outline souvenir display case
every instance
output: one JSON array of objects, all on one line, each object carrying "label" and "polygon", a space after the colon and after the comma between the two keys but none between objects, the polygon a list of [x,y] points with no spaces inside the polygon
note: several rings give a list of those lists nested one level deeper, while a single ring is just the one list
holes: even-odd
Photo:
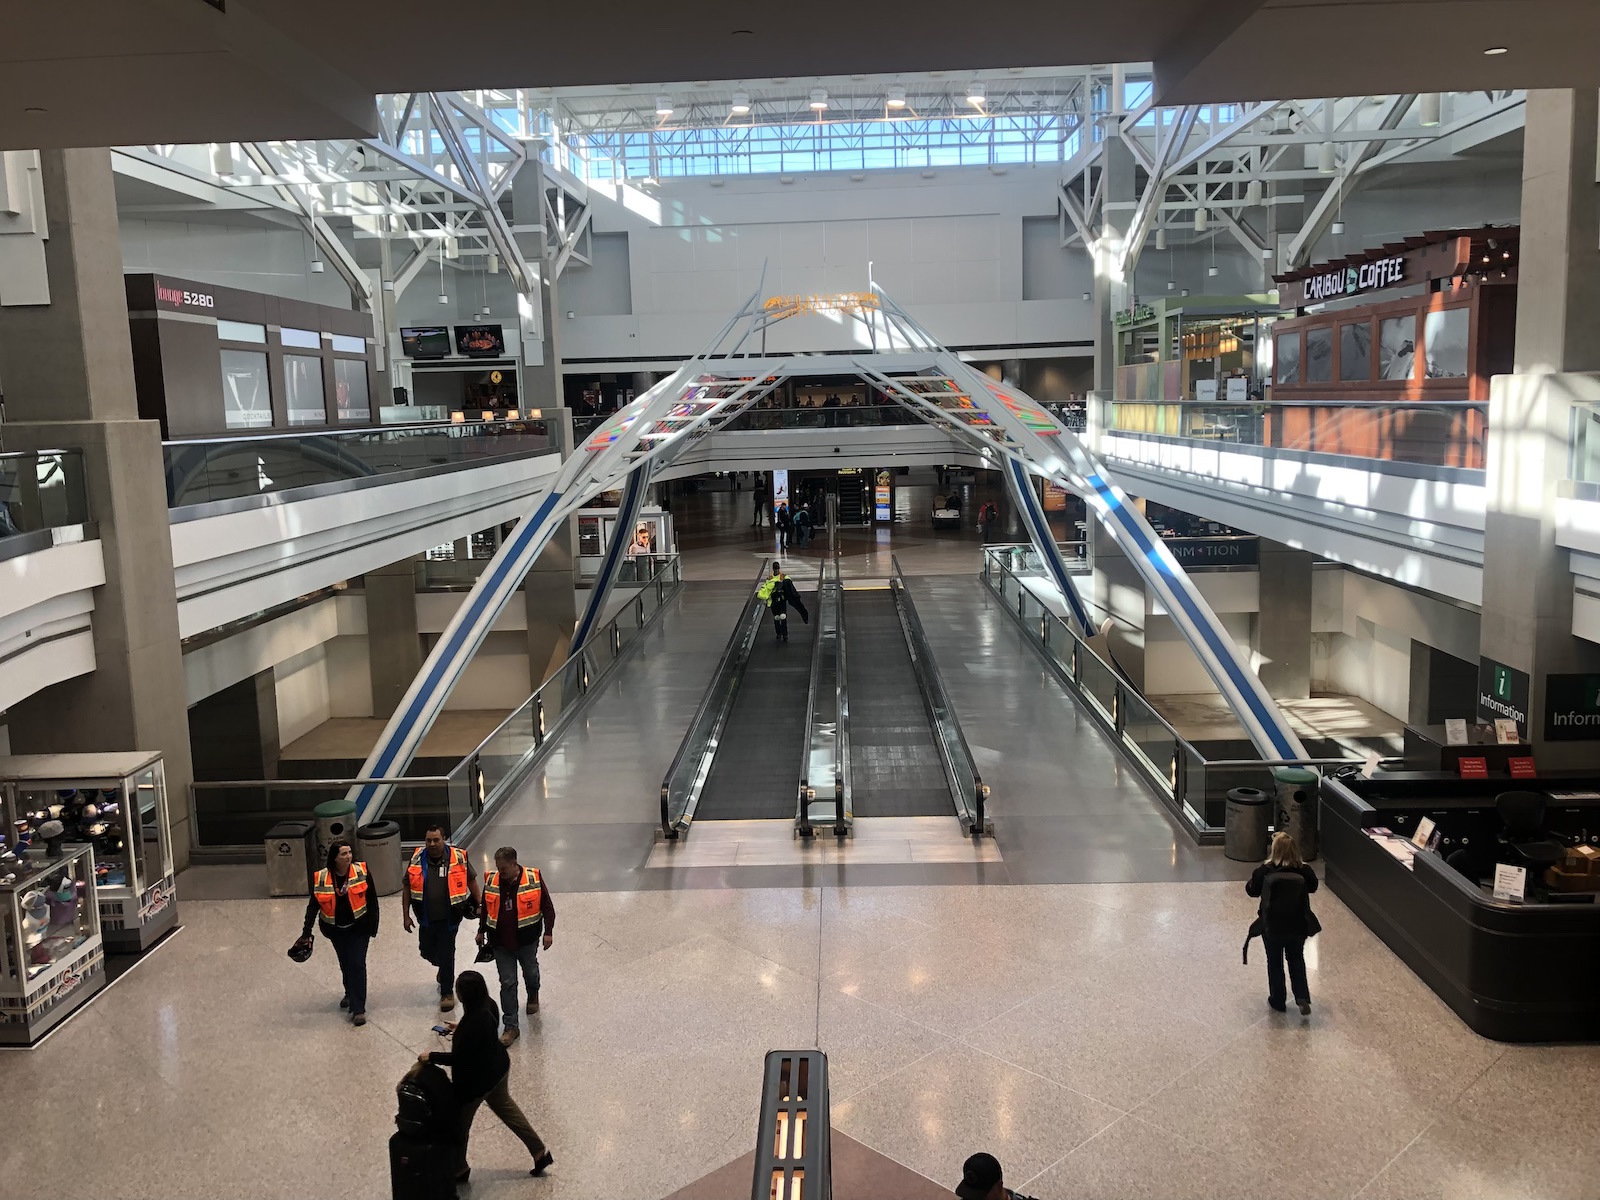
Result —
[{"label": "souvenir display case", "polygon": [[108,950],[140,953],[177,923],[173,860],[163,762],[158,752],[0,756],[0,808],[4,809],[6,846],[11,850],[37,848],[53,837],[68,845],[80,844],[92,846],[101,927]]},{"label": "souvenir display case", "polygon": [[0,1045],[31,1045],[102,989],[106,981],[98,906],[95,893],[93,849],[86,845],[60,847],[52,839],[50,847],[0,855]]}]

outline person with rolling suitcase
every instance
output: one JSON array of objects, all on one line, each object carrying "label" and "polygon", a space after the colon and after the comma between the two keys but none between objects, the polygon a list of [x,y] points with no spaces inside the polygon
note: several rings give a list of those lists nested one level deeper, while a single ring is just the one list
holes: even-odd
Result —
[{"label": "person with rolling suitcase", "polygon": [[450,1200],[456,1195],[456,1176],[460,1160],[459,1107],[449,1075],[438,1065],[418,1061],[397,1084],[396,1130],[389,1142],[392,1200]]}]

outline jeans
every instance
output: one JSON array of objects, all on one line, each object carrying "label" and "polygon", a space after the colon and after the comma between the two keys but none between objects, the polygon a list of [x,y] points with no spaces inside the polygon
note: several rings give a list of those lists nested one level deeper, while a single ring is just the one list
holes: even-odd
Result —
[{"label": "jeans", "polygon": [[1284,966],[1287,959],[1289,979],[1297,1003],[1309,1003],[1309,991],[1303,952],[1305,938],[1276,938],[1264,935],[1263,940],[1266,953],[1269,988],[1269,1002],[1276,1007],[1286,1007]]},{"label": "jeans", "polygon": [[367,996],[367,979],[366,960],[370,939],[365,932],[359,929],[342,929],[334,928],[329,939],[336,954],[340,968],[345,996],[351,1015],[365,1013]]},{"label": "jeans", "polygon": [[419,925],[419,952],[424,959],[437,967],[436,979],[441,997],[453,993],[455,976],[455,945],[459,925],[445,922]]},{"label": "jeans", "polygon": [[519,964],[531,1000],[536,998],[540,987],[540,969],[538,961],[539,940],[518,948],[514,951],[495,944],[493,952],[501,986],[500,1005],[505,1026],[509,1028],[519,1028],[519,1014],[517,974]]},{"label": "jeans", "polygon": [[548,1150],[508,1091],[509,1071],[490,1090],[485,1096],[462,1103],[460,1111],[460,1169],[467,1168],[467,1150],[471,1127],[480,1105],[486,1104],[527,1148],[536,1161]]}]

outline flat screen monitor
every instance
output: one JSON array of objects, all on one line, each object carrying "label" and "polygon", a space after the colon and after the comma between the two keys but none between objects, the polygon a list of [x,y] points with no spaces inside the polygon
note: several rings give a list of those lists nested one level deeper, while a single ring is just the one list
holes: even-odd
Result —
[{"label": "flat screen monitor", "polygon": [[445,327],[408,327],[400,329],[404,356],[414,359],[431,359],[448,357],[452,348],[449,330]]},{"label": "flat screen monitor", "polygon": [[470,357],[498,357],[506,354],[501,325],[485,325],[455,326],[455,350],[462,355]]}]

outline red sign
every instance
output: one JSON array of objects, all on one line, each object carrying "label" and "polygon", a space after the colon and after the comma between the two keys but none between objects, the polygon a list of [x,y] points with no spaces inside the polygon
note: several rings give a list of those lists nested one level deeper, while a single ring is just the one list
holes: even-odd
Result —
[{"label": "red sign", "polygon": [[1523,779],[1535,778],[1537,773],[1534,759],[1531,755],[1521,757],[1508,757],[1507,761],[1509,772],[1512,778]]},{"label": "red sign", "polygon": [[1484,779],[1488,778],[1487,759],[1483,757],[1461,757],[1458,761],[1458,770],[1461,778],[1475,778]]}]

